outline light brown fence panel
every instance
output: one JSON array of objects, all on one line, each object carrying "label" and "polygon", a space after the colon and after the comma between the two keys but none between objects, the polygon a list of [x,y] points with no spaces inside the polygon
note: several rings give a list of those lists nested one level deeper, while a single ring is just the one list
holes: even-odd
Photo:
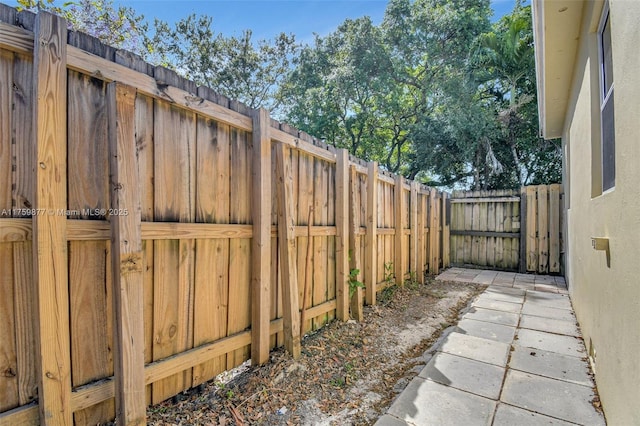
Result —
[{"label": "light brown fence panel", "polygon": [[[66,23],[47,14],[36,16],[0,6],[0,342],[0,424],[94,424],[138,418],[145,413],[141,389],[146,388],[145,404],[157,403],[184,390],[203,383],[251,358],[256,365],[265,361],[267,350],[297,340],[292,327],[301,314],[293,301],[295,292],[307,318],[302,331],[316,330],[337,317],[345,321],[350,315],[361,320],[363,303],[376,304],[376,294],[395,278],[398,283],[447,266],[448,218],[446,196],[345,154],[299,131],[186,80],[166,69],[153,67],[127,52],[117,51],[81,34],[64,35]],[[280,223],[277,202],[280,186],[274,152],[285,144],[290,227]],[[348,276],[367,285],[348,302]],[[112,210],[122,204],[136,213]],[[286,257],[286,273],[282,272],[283,253]],[[33,35],[36,23],[42,38]],[[34,215],[33,208],[46,209]]]},{"label": "light brown fence panel", "polygon": [[483,267],[512,270],[518,269],[519,262],[520,210],[520,197],[516,195],[515,191],[474,191],[470,192],[454,191],[450,200],[451,218],[450,231],[450,245],[449,252],[453,265],[472,265]]},{"label": "light brown fence panel", "polygon": [[508,270],[518,270],[522,272],[555,273],[561,272],[561,256],[562,246],[561,223],[562,186],[557,184],[522,187],[520,191],[505,190],[464,192],[455,190],[451,198],[451,221],[450,254],[452,263],[456,265],[470,265]]},{"label": "light brown fence panel", "polygon": [[562,245],[563,238],[561,224],[563,218],[562,207],[563,190],[560,184],[548,185],[529,186],[523,189],[523,197],[526,197],[526,243],[525,247],[526,253],[526,261],[522,268],[528,272],[547,273],[558,273],[562,271],[561,265]]}]

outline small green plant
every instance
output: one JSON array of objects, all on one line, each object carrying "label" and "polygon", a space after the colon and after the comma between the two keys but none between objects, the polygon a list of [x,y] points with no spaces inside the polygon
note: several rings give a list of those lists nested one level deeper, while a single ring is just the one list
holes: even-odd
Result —
[{"label": "small green plant", "polygon": [[406,275],[405,282],[405,286],[411,290],[417,290],[419,286],[418,280],[417,279],[417,275],[415,271],[408,271]]},{"label": "small green plant", "polygon": [[360,270],[354,268],[349,271],[349,296],[350,298],[354,295],[358,288],[365,288],[365,284],[358,280],[358,275],[360,274]]},{"label": "small green plant", "polygon": [[330,385],[331,385],[337,388],[343,388],[346,384],[345,378],[341,376],[335,376],[329,381]]},{"label": "small green plant", "polygon": [[388,286],[393,284],[395,280],[394,266],[393,262],[386,262],[384,265],[384,281],[387,285]]},{"label": "small green plant", "polygon": [[225,396],[227,400],[231,400],[234,396],[235,395],[233,391],[231,390],[227,390],[227,391],[225,395]]}]

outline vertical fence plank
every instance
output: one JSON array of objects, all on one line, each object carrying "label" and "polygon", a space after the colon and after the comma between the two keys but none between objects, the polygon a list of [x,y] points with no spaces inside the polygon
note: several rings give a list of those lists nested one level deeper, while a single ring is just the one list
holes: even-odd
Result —
[{"label": "vertical fence plank", "polygon": [[425,280],[425,265],[426,243],[427,239],[426,236],[427,206],[427,196],[421,192],[418,194],[417,229],[418,232],[417,237],[417,251],[416,255],[417,269],[416,269],[418,281],[420,284],[424,284]]},{"label": "vertical fence plank", "polygon": [[537,195],[537,187],[533,186],[528,186],[526,189],[526,254],[527,258],[526,269],[528,271],[536,271],[538,264],[537,239],[537,206],[538,206],[536,197]]},{"label": "vertical fence plank", "polygon": [[[194,346],[198,346],[227,336],[227,318],[229,275],[229,239],[197,239],[196,246],[194,321]],[[197,132],[196,222],[225,224],[229,222],[229,126],[199,116]],[[193,372],[193,382],[194,386],[211,379],[226,369],[226,354],[194,367]]]},{"label": "vertical fence plank", "polygon": [[527,200],[526,187],[521,187],[520,192],[520,226],[519,253],[519,265],[518,269],[520,273],[525,273],[527,269],[527,252],[526,248],[527,238]]},{"label": "vertical fence plank", "polygon": [[417,280],[418,278],[418,236],[420,232],[418,222],[418,184],[415,180],[411,182],[410,203],[410,247],[409,251],[410,261],[410,270]]},{"label": "vertical fence plank", "polygon": [[121,424],[132,425],[144,424],[146,417],[144,363],[144,324],[143,261],[141,231],[141,216],[138,169],[136,151],[135,126],[135,89],[116,83],[110,83],[107,89],[109,116],[109,131],[111,186],[111,205],[116,214],[111,216],[112,248],[112,270],[113,294],[115,309],[115,342],[114,371],[116,382],[116,417]]},{"label": "vertical fence plank", "polygon": [[44,214],[34,216],[33,223],[34,277],[38,287],[38,353],[40,362],[39,393],[40,417],[42,424],[72,424],[72,413],[70,403],[71,383],[70,366],[69,305],[67,256],[66,217],[55,213],[67,208],[66,132],[67,92],[66,45],[67,38],[66,21],[47,12],[40,12],[36,19],[34,42],[34,90],[37,95],[35,106],[36,143],[35,158],[36,192],[34,208],[44,210]]},{"label": "vertical fence plank", "polygon": [[[154,217],[156,221],[178,222],[189,223],[195,220],[195,207],[193,202],[195,182],[193,175],[195,167],[195,144],[196,124],[195,115],[165,102],[156,100],[154,106]],[[174,240],[155,240],[154,245],[154,316],[153,359],[158,360],[184,351],[193,347],[194,260],[195,244],[193,239],[176,239]],[[155,404],[192,386],[192,370],[186,370],[153,383],[152,399]]]},{"label": "vertical fence plank", "polygon": [[[227,334],[231,335],[244,330],[251,325],[251,311],[250,307],[251,287],[251,241],[245,238],[241,239],[233,238],[230,242],[228,310],[228,317]],[[239,224],[251,224],[251,190],[252,148],[248,133],[231,127],[230,136],[230,223]],[[248,348],[245,347],[227,354],[227,370],[239,365],[249,356]]]},{"label": "vertical fence plank", "polygon": [[405,205],[404,188],[404,178],[400,175],[396,175],[395,179],[394,196],[394,200],[395,238],[395,255],[394,257],[396,277],[396,284],[400,286],[404,286],[405,273],[406,253],[404,249],[403,241],[405,224],[404,220],[406,207]]},{"label": "vertical fence plank", "polygon": [[349,165],[349,159],[347,150],[339,149],[337,155],[336,176],[335,183],[336,189],[335,218],[337,231],[335,256],[336,262],[336,284],[337,316],[340,321],[347,321],[349,318],[349,251],[356,244],[350,245],[349,238],[349,173],[348,169]]},{"label": "vertical fence plank", "polygon": [[439,269],[438,266],[438,239],[439,233],[438,229],[439,227],[437,201],[437,191],[432,188],[429,195],[429,274],[437,274]]},{"label": "vertical fence plank", "polygon": [[556,273],[560,273],[560,184],[552,184],[549,188],[549,272]]},{"label": "vertical fence plank", "polygon": [[377,162],[368,162],[367,193],[367,232],[365,242],[365,283],[366,289],[365,293],[366,303],[370,305],[376,304],[377,274],[377,225],[377,204],[378,196],[377,192],[378,180],[378,166]]},{"label": "vertical fence plank", "polygon": [[543,273],[547,273],[548,271],[549,245],[548,234],[548,188],[545,184],[538,186],[538,272]]},{"label": "vertical fence plank", "polygon": [[350,210],[349,219],[349,267],[350,269],[348,278],[350,282],[347,288],[350,296],[350,304],[351,316],[358,321],[363,321],[363,289],[359,286],[351,288],[351,280],[356,280],[362,282],[363,272],[361,266],[361,249],[360,238],[358,235],[360,228],[360,199],[358,196],[358,191],[360,181],[356,171],[355,166],[351,166],[349,172],[349,206]]},{"label": "vertical fence plank", "polygon": [[441,251],[442,255],[442,265],[444,269],[450,266],[450,213],[449,194],[443,192],[442,195],[441,224],[442,222],[442,247]]},{"label": "vertical fence plank", "polygon": [[281,143],[276,146],[277,177],[278,228],[279,248],[281,264],[283,299],[283,312],[284,344],[285,348],[295,359],[299,358],[301,351],[301,343],[298,295],[298,289],[296,259],[295,219],[294,212],[293,177],[288,152]]},{"label": "vertical fence plank", "polygon": [[271,142],[269,134],[270,124],[269,112],[262,108],[254,112],[253,119],[253,197],[252,201],[253,221],[252,260],[252,288],[251,292],[252,314],[252,338],[251,353],[253,365],[259,365],[268,361],[269,353],[269,335],[271,259]]}]

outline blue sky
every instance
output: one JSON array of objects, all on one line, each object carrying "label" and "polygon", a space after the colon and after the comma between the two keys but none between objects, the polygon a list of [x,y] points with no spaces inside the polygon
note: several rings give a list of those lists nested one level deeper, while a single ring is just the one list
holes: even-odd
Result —
[{"label": "blue sky", "polygon": [[[282,32],[295,34],[298,41],[305,42],[313,42],[313,34],[326,35],[335,29],[347,18],[356,18],[367,15],[376,23],[381,23],[388,0],[190,0],[186,1],[164,0],[117,0],[113,3],[130,6],[143,15],[150,21],[155,17],[172,22],[193,13],[209,15],[213,17],[213,29],[226,35],[240,35],[244,29],[251,29],[256,39],[271,38]],[[494,19],[511,12],[516,0],[491,0],[495,12]]]},{"label": "blue sky", "polygon": [[[188,0],[184,1],[168,0],[114,0],[114,4],[130,6],[150,22],[156,17],[172,23],[192,13],[209,15],[213,17],[213,27],[215,31],[228,35],[240,35],[244,29],[252,29],[255,39],[271,38],[282,32],[295,34],[297,40],[301,42],[312,42],[314,33],[324,36],[334,30],[347,18],[356,18],[367,15],[377,24],[381,23],[388,0]],[[491,0],[495,20],[513,9],[516,0]],[[15,0],[10,0],[6,2],[15,6]],[[57,0],[58,5],[63,1]]]}]

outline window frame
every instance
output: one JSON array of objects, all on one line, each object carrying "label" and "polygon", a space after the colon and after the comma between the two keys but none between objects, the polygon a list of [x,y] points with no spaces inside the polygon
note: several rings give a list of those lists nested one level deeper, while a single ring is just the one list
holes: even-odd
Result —
[{"label": "window frame", "polygon": [[[605,25],[609,33],[609,39],[612,40],[611,33],[611,19],[610,14],[609,1],[606,1],[603,6],[597,31],[598,68],[599,90],[600,145],[601,165],[600,175],[601,181],[601,193],[605,193],[615,189],[615,179],[616,175],[615,160],[615,99],[614,94],[615,82],[613,79],[613,70],[611,70],[612,77],[610,86],[606,93],[606,74],[604,44]],[[613,131],[613,136],[612,141],[605,137],[605,108],[610,105],[612,109]],[[613,144],[613,154],[614,156],[612,165],[606,162],[605,149],[605,144]],[[606,173],[611,166],[613,169],[613,175],[611,185],[605,186],[609,184],[607,179],[605,179]],[[612,41],[609,47],[609,53],[612,58]]]}]

